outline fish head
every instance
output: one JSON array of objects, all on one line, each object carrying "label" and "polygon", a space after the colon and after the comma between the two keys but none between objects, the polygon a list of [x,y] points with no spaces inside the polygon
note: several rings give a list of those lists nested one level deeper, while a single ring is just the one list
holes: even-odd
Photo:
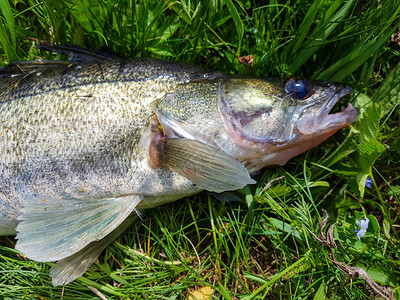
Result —
[{"label": "fish head", "polygon": [[349,125],[357,118],[357,110],[350,104],[342,112],[330,113],[333,107],[341,97],[352,93],[352,88],[336,83],[317,81],[311,81],[295,78],[286,81],[254,78],[244,78],[226,77],[210,83],[198,83],[179,92],[174,92],[166,96],[167,101],[157,109],[156,113],[165,133],[168,137],[198,140],[225,152],[244,164],[249,171],[254,171],[269,165],[283,165],[291,158],[318,145],[340,129]]},{"label": "fish head", "polygon": [[349,125],[357,118],[357,110],[350,104],[343,111],[331,114],[331,110],[340,98],[351,93],[353,88],[340,84],[328,82],[312,81],[294,78],[285,82],[255,79],[231,79],[222,84],[219,93],[219,108],[224,124],[230,135],[237,145],[248,150],[248,156],[241,159],[256,169],[261,165],[283,165],[291,158],[318,145],[340,129]]}]

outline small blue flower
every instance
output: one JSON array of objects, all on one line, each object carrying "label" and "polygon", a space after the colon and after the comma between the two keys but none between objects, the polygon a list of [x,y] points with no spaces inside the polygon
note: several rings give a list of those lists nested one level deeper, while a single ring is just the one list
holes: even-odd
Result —
[{"label": "small blue flower", "polygon": [[357,232],[357,236],[359,240],[365,235],[367,228],[368,230],[369,219],[367,218],[364,220],[360,220],[359,229],[354,230],[354,232]]},{"label": "small blue flower", "polygon": [[372,180],[370,176],[369,175],[366,181],[365,185],[367,188],[371,188],[372,184]]}]

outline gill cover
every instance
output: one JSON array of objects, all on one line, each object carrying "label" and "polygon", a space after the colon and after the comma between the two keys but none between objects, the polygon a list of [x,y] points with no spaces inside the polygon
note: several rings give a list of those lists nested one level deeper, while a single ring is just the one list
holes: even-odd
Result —
[{"label": "gill cover", "polygon": [[305,101],[301,101],[294,99],[289,93],[285,92],[281,81],[266,81],[259,79],[253,79],[234,78],[223,80],[220,85],[218,106],[226,127],[237,144],[247,148],[260,147],[267,143],[277,145],[287,143],[295,137],[294,128],[296,124],[292,121],[298,119],[305,106],[310,105]]}]

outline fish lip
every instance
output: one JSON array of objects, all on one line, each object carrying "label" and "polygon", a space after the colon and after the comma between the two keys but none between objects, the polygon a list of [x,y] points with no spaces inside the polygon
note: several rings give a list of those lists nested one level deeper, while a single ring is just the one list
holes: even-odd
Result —
[{"label": "fish lip", "polygon": [[329,114],[329,113],[338,101],[338,100],[347,95],[349,95],[353,93],[354,92],[353,88],[350,87],[345,85],[338,85],[336,88],[336,92],[335,90],[332,98],[331,98],[327,104],[324,109],[324,112],[326,109],[326,113]]},{"label": "fish lip", "polygon": [[311,118],[315,118],[311,122],[310,117],[300,118],[297,122],[297,127],[299,131],[303,134],[308,135],[318,133],[322,134],[328,132],[336,131],[340,129],[348,126],[355,121],[358,115],[358,110],[350,103],[346,108],[339,112],[330,114],[330,112],[336,104],[338,100],[345,96],[353,93],[353,89],[351,87],[344,85],[337,85],[334,89],[330,90],[334,95],[328,100],[326,105]]},{"label": "fish lip", "polygon": [[354,90],[350,86],[343,85],[338,86],[337,91],[329,102],[327,106],[327,111],[323,118],[324,121],[327,121],[331,119],[336,118],[336,126],[342,124],[340,128],[346,127],[355,121],[358,115],[358,111],[350,102],[347,107],[343,109],[339,112],[331,114],[330,112],[340,99],[348,95],[353,94]]}]

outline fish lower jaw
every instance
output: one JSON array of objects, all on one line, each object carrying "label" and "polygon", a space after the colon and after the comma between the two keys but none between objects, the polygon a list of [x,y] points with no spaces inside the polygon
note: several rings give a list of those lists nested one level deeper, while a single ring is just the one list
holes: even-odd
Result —
[{"label": "fish lower jaw", "polygon": [[288,144],[284,146],[274,146],[274,149],[270,149],[270,151],[261,155],[249,157],[241,160],[250,173],[257,171],[265,167],[274,166],[281,166],[286,164],[290,159],[303,153],[317,146],[334,134],[338,130],[333,130],[317,136],[303,136],[303,138],[299,138],[294,142]]},{"label": "fish lower jaw", "polygon": [[302,134],[307,135],[319,134],[323,133],[334,132],[333,133],[340,129],[348,126],[356,120],[358,113],[357,109],[350,103],[345,109],[339,112],[332,114],[325,114],[318,118],[316,118],[312,121],[306,118],[301,118],[297,123],[297,128]]}]

